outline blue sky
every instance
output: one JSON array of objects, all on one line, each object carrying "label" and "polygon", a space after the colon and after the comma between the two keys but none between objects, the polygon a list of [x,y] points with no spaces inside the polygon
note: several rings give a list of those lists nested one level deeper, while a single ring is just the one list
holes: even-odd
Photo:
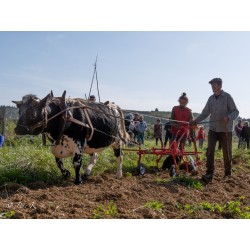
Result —
[{"label": "blue sky", "polygon": [[[67,90],[67,95],[73,97],[82,97],[89,92],[95,58],[98,53],[98,78],[100,87],[101,101],[112,100],[124,109],[151,110],[157,109],[169,112],[175,104],[182,92],[186,92],[190,100],[189,107],[195,112],[201,112],[208,98],[212,93],[211,88],[208,81],[215,77],[221,77],[223,81],[223,89],[231,94],[235,100],[242,117],[250,117],[250,112],[248,108],[250,71],[250,32],[137,32],[0,32],[0,81],[1,85],[0,98],[0,105],[12,105],[11,100],[21,100],[22,96],[29,93],[37,94],[40,99],[53,90],[56,96],[62,95],[63,90]],[[95,84],[92,93],[97,95]]]}]

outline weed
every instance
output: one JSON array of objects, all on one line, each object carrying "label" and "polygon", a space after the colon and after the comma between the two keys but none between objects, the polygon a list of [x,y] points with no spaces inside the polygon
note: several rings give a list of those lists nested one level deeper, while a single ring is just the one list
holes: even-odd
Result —
[{"label": "weed", "polygon": [[6,212],[0,213],[0,218],[8,219],[13,217],[15,215],[15,211],[8,211]]},{"label": "weed", "polygon": [[117,218],[118,212],[117,208],[113,201],[111,201],[105,206],[102,204],[100,204],[95,210],[94,208],[93,214],[93,218],[96,219],[113,218]]},{"label": "weed", "polygon": [[128,172],[126,172],[125,175],[127,177],[132,177],[132,173]]},{"label": "weed", "polygon": [[167,178],[169,179],[157,178],[153,181],[156,182],[158,184],[162,184],[170,182],[172,179],[171,177],[171,179]]},{"label": "weed", "polygon": [[201,182],[201,181],[198,180],[190,177],[182,176],[178,176],[180,177],[176,177],[175,180],[177,180],[180,184],[189,187],[187,188],[191,188],[199,190],[203,188],[203,186]]},{"label": "weed", "polygon": [[212,211],[214,211],[214,206],[208,202],[202,202],[201,204],[200,202],[200,207],[205,210]]},{"label": "weed", "polygon": [[216,211],[220,213],[223,212],[223,207],[222,207],[218,204],[216,203],[214,206],[214,211]]},{"label": "weed", "polygon": [[163,207],[164,209],[164,204],[160,202],[154,201],[150,201],[148,202],[143,206],[146,208],[153,209],[151,210],[158,211],[162,211]]}]

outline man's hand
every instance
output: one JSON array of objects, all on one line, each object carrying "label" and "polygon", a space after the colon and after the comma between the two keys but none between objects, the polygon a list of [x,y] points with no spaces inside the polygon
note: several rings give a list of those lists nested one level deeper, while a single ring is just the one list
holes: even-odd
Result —
[{"label": "man's hand", "polygon": [[192,119],[189,123],[190,126],[196,126],[197,124],[196,120],[194,119]]}]

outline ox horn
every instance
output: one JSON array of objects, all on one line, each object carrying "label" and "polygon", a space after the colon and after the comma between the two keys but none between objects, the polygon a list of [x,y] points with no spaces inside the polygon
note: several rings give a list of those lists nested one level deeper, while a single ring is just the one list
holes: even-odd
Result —
[{"label": "ox horn", "polygon": [[11,101],[17,105],[17,106],[22,104],[24,102],[20,101]]},{"label": "ox horn", "polygon": [[50,94],[51,96],[52,99],[54,96],[52,89]]},{"label": "ox horn", "polygon": [[66,91],[65,89],[62,95],[62,100],[65,100],[66,92]]}]

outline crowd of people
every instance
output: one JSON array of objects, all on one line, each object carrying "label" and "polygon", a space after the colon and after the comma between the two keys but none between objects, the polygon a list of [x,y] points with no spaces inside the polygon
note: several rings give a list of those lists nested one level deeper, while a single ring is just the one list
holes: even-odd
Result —
[{"label": "crowd of people", "polygon": [[139,114],[140,113],[129,113],[125,118],[125,126],[126,130],[130,135],[133,139],[135,141],[142,145],[144,144],[145,133],[147,129],[147,124],[144,120],[144,116]]},{"label": "crowd of people", "polygon": [[[156,121],[153,127],[153,134],[155,141],[156,146],[158,146],[158,142],[160,142],[160,148],[166,147],[171,144],[175,140],[179,140],[181,134],[177,135],[178,130],[180,125],[177,121],[184,121],[188,123],[193,119],[193,115],[191,111],[187,106],[188,100],[186,93],[184,93],[180,96],[179,100],[179,105],[173,107],[171,115],[167,119],[166,123],[162,124],[160,118],[156,118]],[[134,140],[140,144],[144,144],[145,133],[147,130],[147,124],[144,120],[144,117],[138,113],[129,113],[125,118],[125,124],[126,130]],[[181,140],[180,147],[184,147],[187,141],[191,138],[199,141],[199,147],[202,148],[206,137],[205,131],[203,126],[199,126],[199,130],[196,138],[194,131],[190,131],[191,137],[183,137]],[[164,129],[165,131],[165,137],[163,142]]]}]

